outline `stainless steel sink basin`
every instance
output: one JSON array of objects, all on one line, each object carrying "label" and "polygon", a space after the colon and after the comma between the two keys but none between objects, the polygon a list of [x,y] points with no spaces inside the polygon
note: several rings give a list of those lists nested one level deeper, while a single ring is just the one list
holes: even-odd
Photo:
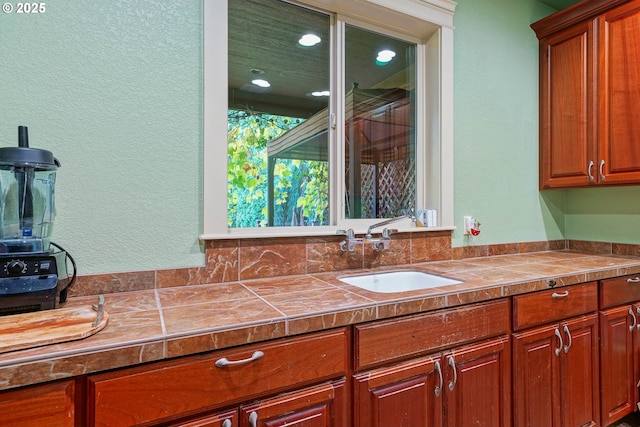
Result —
[{"label": "stainless steel sink basin", "polygon": [[342,276],[338,277],[340,281],[369,291],[381,293],[392,293],[426,289],[462,283],[462,281],[420,271],[410,270],[402,270],[400,271],[393,271]]}]

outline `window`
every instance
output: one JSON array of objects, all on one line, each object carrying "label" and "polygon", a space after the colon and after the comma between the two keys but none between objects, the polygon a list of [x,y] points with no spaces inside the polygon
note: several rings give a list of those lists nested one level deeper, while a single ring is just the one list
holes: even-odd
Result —
[{"label": "window", "polygon": [[204,239],[241,236],[333,234],[337,228],[365,228],[376,219],[393,217],[425,208],[439,209],[440,227],[452,227],[452,28],[453,3],[438,1],[439,8],[425,2],[418,7],[412,0],[370,0],[368,6],[356,0],[312,0],[296,3],[279,0],[205,0],[204,153]]}]

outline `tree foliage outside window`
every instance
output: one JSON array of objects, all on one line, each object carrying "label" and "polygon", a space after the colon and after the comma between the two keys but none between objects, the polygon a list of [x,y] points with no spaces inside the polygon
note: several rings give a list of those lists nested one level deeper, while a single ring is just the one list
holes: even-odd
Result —
[{"label": "tree foliage outside window", "polygon": [[[303,119],[237,110],[228,110],[228,184],[228,226],[234,228],[246,228],[268,226],[268,166],[267,143],[302,123]],[[274,196],[274,226],[328,225],[328,198],[329,174],[327,162],[303,160],[277,159],[274,166],[273,192]]]}]

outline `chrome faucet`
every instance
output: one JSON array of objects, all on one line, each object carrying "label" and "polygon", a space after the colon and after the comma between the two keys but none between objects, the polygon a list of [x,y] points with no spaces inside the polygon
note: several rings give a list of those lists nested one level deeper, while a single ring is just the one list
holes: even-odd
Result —
[{"label": "chrome faucet", "polygon": [[[376,228],[394,223],[407,218],[412,219],[413,219],[413,215],[405,215],[397,217],[388,219],[372,225],[368,228],[367,233],[365,237],[369,239],[373,236],[371,232]],[[388,237],[389,230],[385,229],[384,231],[383,229],[383,238],[386,233],[387,237]]]},{"label": "chrome faucet", "polygon": [[404,215],[399,217],[388,219],[372,225],[368,228],[367,233],[364,237],[355,237],[354,229],[342,230],[337,230],[337,234],[346,236],[346,239],[341,242],[340,245],[341,250],[345,252],[351,252],[355,250],[355,244],[371,244],[374,250],[388,249],[391,241],[391,233],[398,231],[384,228],[380,238],[373,238],[371,232],[376,228],[387,225],[408,218],[413,220],[413,215]]}]

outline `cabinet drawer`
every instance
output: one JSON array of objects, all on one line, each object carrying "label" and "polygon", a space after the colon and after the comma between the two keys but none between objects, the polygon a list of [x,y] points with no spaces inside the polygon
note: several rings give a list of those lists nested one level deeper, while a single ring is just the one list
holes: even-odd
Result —
[{"label": "cabinet drawer", "polygon": [[[274,394],[299,385],[346,375],[348,357],[347,330],[342,329],[248,346],[242,348],[218,351],[203,355],[185,357],[174,361],[158,362],[150,365],[90,376],[88,380],[88,415],[94,426],[131,426],[152,421],[185,416],[269,394]],[[215,362],[223,358],[233,361],[250,359],[258,350],[265,355],[247,363],[218,367]]]},{"label": "cabinet drawer", "polygon": [[590,312],[594,312],[598,310],[597,291],[597,282],[589,282],[588,283],[517,296],[513,297],[513,314],[514,330],[517,330],[555,321]]},{"label": "cabinet drawer", "polygon": [[631,275],[601,281],[600,288],[600,308],[602,309],[634,302],[640,301],[640,275]]},{"label": "cabinet drawer", "polygon": [[368,324],[355,326],[355,353],[357,370],[436,351],[469,342],[504,334],[509,332],[509,302],[507,298],[495,301],[442,310],[424,314]]}]

